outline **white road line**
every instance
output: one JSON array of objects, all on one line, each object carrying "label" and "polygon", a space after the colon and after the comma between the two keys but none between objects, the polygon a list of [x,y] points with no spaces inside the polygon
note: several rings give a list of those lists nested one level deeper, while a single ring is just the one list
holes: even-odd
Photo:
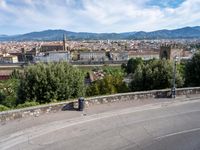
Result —
[{"label": "white road line", "polygon": [[199,131],[200,129],[200,128],[193,128],[195,129],[191,129],[178,132],[171,133],[166,135],[155,138],[156,140],[160,140],[165,138],[177,135],[184,134],[192,132]]}]

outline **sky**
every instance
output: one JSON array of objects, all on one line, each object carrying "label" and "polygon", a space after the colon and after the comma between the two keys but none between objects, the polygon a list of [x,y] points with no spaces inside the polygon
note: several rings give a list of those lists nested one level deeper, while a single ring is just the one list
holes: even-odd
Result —
[{"label": "sky", "polygon": [[120,32],[143,31],[151,31],[163,29],[173,29],[188,26],[200,26],[200,0],[0,0],[0,35],[5,34],[9,35],[20,34],[36,31],[40,31],[50,29],[62,29],[77,32],[89,32],[102,33],[109,32],[107,33],[115,32],[120,33]]}]

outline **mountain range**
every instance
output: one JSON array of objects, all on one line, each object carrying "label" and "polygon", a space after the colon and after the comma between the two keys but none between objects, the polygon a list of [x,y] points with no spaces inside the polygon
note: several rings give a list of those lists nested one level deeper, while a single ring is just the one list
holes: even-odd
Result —
[{"label": "mountain range", "polygon": [[37,32],[33,32],[24,34],[8,36],[9,35],[0,35],[0,41],[47,41],[62,40],[64,34],[68,40],[106,40],[110,39],[111,40],[121,40],[142,39],[200,39],[200,26],[197,26],[193,27],[187,27],[171,30],[159,30],[151,32],[146,32],[142,31],[136,32],[113,33],[99,33],[79,32],[74,32],[63,30],[48,30]]}]

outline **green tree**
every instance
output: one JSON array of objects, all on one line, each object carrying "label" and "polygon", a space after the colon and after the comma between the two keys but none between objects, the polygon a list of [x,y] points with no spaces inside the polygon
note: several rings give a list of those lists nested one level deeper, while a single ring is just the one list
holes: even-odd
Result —
[{"label": "green tree", "polygon": [[185,81],[186,79],[185,84],[187,86],[200,86],[200,52],[197,53],[193,56],[191,60],[186,63],[185,74]]},{"label": "green tree", "polygon": [[11,78],[14,79],[20,79],[22,75],[22,74],[19,70],[15,69],[14,69],[11,75]]},{"label": "green tree", "polygon": [[121,65],[121,69],[126,72],[127,72],[127,64],[126,63],[122,63]]},{"label": "green tree", "polygon": [[96,82],[92,83],[91,85],[87,86],[86,92],[86,96],[91,96],[100,95],[100,91],[99,86]]},{"label": "green tree", "polygon": [[119,93],[129,92],[129,89],[125,82],[123,82],[123,77],[119,76],[106,75],[103,79],[95,81],[90,85],[87,88],[86,94],[87,96],[102,95],[112,94]]},{"label": "green tree", "polygon": [[5,106],[0,104],[0,113],[1,111],[5,111],[9,110],[9,108]]},{"label": "green tree", "polygon": [[107,75],[110,75],[116,77],[123,77],[125,74],[124,70],[120,67],[121,68],[117,68],[112,66],[105,66],[107,67],[103,68],[103,72]]},{"label": "green tree", "polygon": [[14,108],[16,106],[17,102],[16,103],[17,97],[17,92],[19,84],[19,80],[15,79],[8,79],[10,80],[2,81],[0,83],[0,104],[1,104],[10,108]]},{"label": "green tree", "polygon": [[77,68],[74,67],[64,62],[61,62],[57,63],[49,63],[47,64],[41,63],[34,65],[29,66],[24,70],[24,74],[21,80],[18,92],[18,103],[23,103],[27,101],[33,101],[41,103],[47,103],[59,100],[64,100],[81,96],[84,96],[85,92],[84,79],[84,73]]},{"label": "green tree", "polygon": [[[151,90],[156,89],[163,89],[172,87],[173,71],[173,67],[172,63],[166,60],[151,60],[153,61],[149,61],[145,64],[140,64],[133,75],[133,79],[130,85],[132,91]],[[177,87],[179,87],[183,86],[184,81],[181,75],[177,69],[176,77],[176,81]]]},{"label": "green tree", "polygon": [[135,58],[137,59],[132,58],[130,60],[129,58],[127,65],[127,69],[126,70],[128,74],[131,73],[135,73],[136,68],[137,70],[138,65],[142,64],[143,62],[144,61],[140,58]]}]

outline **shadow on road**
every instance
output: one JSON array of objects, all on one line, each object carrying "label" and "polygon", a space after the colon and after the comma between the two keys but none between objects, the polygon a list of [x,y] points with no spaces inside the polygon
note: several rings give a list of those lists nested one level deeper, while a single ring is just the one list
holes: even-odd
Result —
[{"label": "shadow on road", "polygon": [[157,92],[155,98],[171,98],[172,97],[171,92]]},{"label": "shadow on road", "polygon": [[69,103],[64,106],[63,105],[62,111],[77,111],[79,109],[74,107],[74,102],[70,102],[72,103]]}]

